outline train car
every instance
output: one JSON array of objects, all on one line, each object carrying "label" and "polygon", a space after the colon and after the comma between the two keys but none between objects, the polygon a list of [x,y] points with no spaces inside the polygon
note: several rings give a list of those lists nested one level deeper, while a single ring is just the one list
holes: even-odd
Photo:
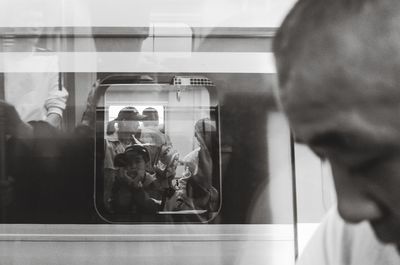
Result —
[{"label": "train car", "polygon": [[[0,91],[2,99],[15,105],[23,122],[33,121],[22,116],[28,98],[31,105],[39,105],[45,85],[54,90],[51,99],[58,96],[66,100],[62,113],[62,124],[52,127],[39,121],[30,122],[34,129],[33,137],[17,137],[8,131],[10,120],[6,118],[1,127],[1,168],[2,194],[0,234],[0,264],[221,264],[293,264],[298,253],[324,213],[334,201],[330,178],[326,166],[302,146],[294,145],[285,119],[275,102],[276,74],[271,47],[275,29],[293,1],[256,3],[218,1],[204,3],[176,1],[151,3],[116,1],[35,1],[2,2],[2,10],[10,10],[9,14],[21,14],[15,17],[4,15],[0,18],[2,39]],[[115,197],[107,197],[107,192],[115,189],[115,177],[110,183],[107,173],[108,143],[121,140],[118,135],[122,130],[122,112],[128,108],[135,111],[138,135],[130,133],[149,153],[151,165],[146,168],[147,175],[163,174],[171,164],[174,170],[166,185],[174,191],[172,196],[146,194],[161,207],[147,215],[138,215],[139,208],[118,211]],[[209,195],[190,195],[189,206],[177,207],[176,195],[187,180],[202,175],[207,177]],[[157,135],[163,134],[169,142],[157,145],[143,136],[149,122],[146,110],[156,112]],[[198,137],[197,125],[207,132],[203,138]],[[205,153],[203,140],[209,136],[209,143]],[[190,168],[194,160],[197,167],[197,173]],[[160,158],[164,151],[169,162]],[[214,197],[211,208],[209,197]]]}]

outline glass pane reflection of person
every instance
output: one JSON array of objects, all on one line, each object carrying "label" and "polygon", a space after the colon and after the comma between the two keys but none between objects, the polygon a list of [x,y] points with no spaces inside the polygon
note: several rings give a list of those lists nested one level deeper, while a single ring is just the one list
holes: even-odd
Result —
[{"label": "glass pane reflection of person", "polygon": [[[28,4],[30,8],[24,8],[22,12],[16,12],[10,17],[11,21],[20,22],[24,22],[30,27],[16,28],[9,28],[3,42],[4,61],[5,71],[4,77],[5,89],[5,100],[11,104],[14,105],[20,117],[24,122],[35,121],[46,121],[55,127],[60,127],[68,96],[68,91],[64,88],[58,71],[59,67],[58,57],[52,53],[38,45],[40,36],[42,35],[45,23],[45,15],[43,10],[39,6],[42,1],[36,1]],[[22,38],[16,38],[15,33],[24,35]],[[26,69],[22,73],[20,69]]]},{"label": "glass pane reflection of person", "polygon": [[40,68],[44,71],[41,73],[5,73],[5,100],[15,106],[22,120],[26,122],[43,120],[48,122],[55,127],[60,127],[63,113],[66,107],[66,102],[68,97],[68,93],[64,87],[60,84],[59,74],[53,71],[58,68],[57,58],[53,56],[39,56],[31,54],[17,59],[12,63],[15,65],[25,65],[20,67],[26,67],[26,65],[32,65],[37,69]]}]

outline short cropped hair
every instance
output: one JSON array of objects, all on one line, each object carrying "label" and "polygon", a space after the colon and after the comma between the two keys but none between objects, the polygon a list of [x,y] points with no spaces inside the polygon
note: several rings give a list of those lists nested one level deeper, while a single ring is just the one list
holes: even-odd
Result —
[{"label": "short cropped hair", "polygon": [[[359,78],[363,73],[356,77],[366,82],[375,82],[383,80],[384,85],[398,86],[397,79],[393,73],[400,71],[400,1],[395,0],[300,0],[288,14],[276,35],[273,44],[273,49],[276,59],[279,83],[281,88],[292,78],[293,72],[300,68],[306,63],[308,68],[314,65],[313,70],[317,70],[324,65],[324,73],[331,71],[333,81],[343,78],[352,78],[360,65],[368,65],[377,70],[384,65],[388,70],[387,62],[395,69],[380,75],[378,80],[374,78]],[[344,48],[343,44],[348,44]]]}]

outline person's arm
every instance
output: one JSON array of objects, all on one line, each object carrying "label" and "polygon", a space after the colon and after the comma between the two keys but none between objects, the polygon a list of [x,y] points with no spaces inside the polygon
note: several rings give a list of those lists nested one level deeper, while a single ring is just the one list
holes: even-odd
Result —
[{"label": "person's arm", "polygon": [[66,103],[68,98],[68,93],[66,89],[60,84],[59,73],[51,73],[49,83],[49,87],[48,96],[45,102],[45,106],[47,113],[46,121],[50,123],[53,127],[59,128],[61,124],[63,113],[66,107]]}]

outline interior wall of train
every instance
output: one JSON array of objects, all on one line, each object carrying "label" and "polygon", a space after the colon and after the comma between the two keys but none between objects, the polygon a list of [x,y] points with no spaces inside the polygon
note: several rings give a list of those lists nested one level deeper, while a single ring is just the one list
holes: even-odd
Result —
[{"label": "interior wall of train", "polygon": [[[48,261],[41,249],[46,248],[55,263],[61,260],[91,264],[128,263],[133,258],[146,264],[192,264],[292,264],[324,214],[336,202],[329,168],[306,147],[293,143],[287,121],[279,109],[274,93],[278,86],[271,45],[276,30],[286,13],[296,1],[249,1],[245,0],[193,1],[157,1],[27,0],[0,1],[0,30],[3,42],[0,69],[3,75],[30,82],[43,73],[60,72],[59,79],[69,94],[61,129],[67,135],[71,135],[85,122],[90,108],[95,110],[88,123],[95,129],[88,177],[95,218],[88,220],[68,218],[54,219],[36,218],[16,221],[4,215],[0,227],[0,258],[11,264],[22,264],[33,258],[36,265]],[[101,147],[107,136],[107,125],[118,119],[120,110],[127,107],[134,107],[141,113],[147,108],[157,109],[159,126],[170,141],[181,159],[198,147],[195,132],[196,121],[206,118],[212,121],[217,131],[215,144],[218,169],[212,182],[218,192],[218,206],[210,214],[192,218],[187,212],[159,211],[157,219],[142,222],[125,216],[117,217],[104,203],[104,151]],[[57,67],[42,66],[37,61],[56,60]],[[176,176],[184,176],[185,168],[183,164],[176,167]],[[101,253],[110,247],[117,249],[112,257]],[[32,46],[18,45],[36,39],[35,49],[32,54]],[[72,255],[68,257],[59,245],[65,245]],[[25,255],[17,254],[20,248],[30,249]],[[66,197],[74,193],[61,188]],[[73,189],[73,185],[67,181],[64,186]],[[141,120],[140,128],[145,128]]]}]

